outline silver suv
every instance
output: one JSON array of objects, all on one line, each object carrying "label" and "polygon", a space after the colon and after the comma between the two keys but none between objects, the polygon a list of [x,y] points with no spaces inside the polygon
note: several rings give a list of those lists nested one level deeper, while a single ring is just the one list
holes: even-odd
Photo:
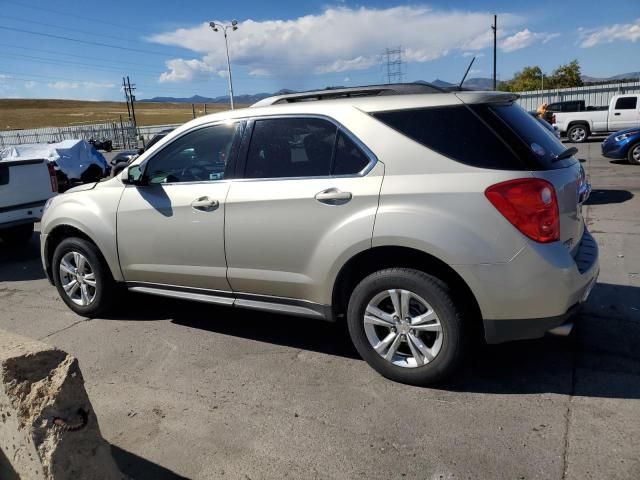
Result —
[{"label": "silver suv", "polygon": [[474,333],[480,331],[488,343],[540,337],[549,331],[569,332],[569,317],[586,298],[598,275],[598,247],[585,227],[580,208],[590,189],[573,149],[568,149],[517,104],[515,95],[491,92],[443,92],[428,86],[419,94],[380,87],[301,94],[267,99],[255,107],[205,116],[181,126],[138,158],[117,178],[76,188],[49,201],[42,221],[41,242],[43,267],[65,303],[77,314],[97,317],[113,305],[119,285],[132,291],[332,321],[346,321],[356,349],[371,366],[386,377],[410,384],[426,384],[445,379],[460,362]]}]

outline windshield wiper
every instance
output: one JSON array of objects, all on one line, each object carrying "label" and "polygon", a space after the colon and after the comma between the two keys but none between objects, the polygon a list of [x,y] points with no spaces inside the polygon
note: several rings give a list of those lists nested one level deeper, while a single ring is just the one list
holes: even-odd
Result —
[{"label": "windshield wiper", "polygon": [[557,161],[568,158],[578,153],[578,149],[575,147],[570,147],[561,153],[555,156],[552,161],[554,162]]}]

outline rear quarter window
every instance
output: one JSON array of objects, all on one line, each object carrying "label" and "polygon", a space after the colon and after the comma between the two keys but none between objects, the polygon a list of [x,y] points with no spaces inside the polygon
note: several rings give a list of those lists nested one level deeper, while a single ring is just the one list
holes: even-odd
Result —
[{"label": "rear quarter window", "polygon": [[462,105],[446,107],[435,107],[396,111],[381,112],[375,113],[374,117],[413,140],[441,154],[459,162],[476,167],[492,169],[513,170],[521,170],[526,169],[526,165],[505,142],[501,139],[470,109]]}]

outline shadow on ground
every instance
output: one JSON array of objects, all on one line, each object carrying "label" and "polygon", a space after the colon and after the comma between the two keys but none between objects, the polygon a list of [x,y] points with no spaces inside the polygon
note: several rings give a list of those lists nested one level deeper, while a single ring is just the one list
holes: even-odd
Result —
[{"label": "shadow on ground", "polygon": [[0,479],[5,480],[20,480],[20,477],[14,469],[3,451],[0,448]]},{"label": "shadow on ground", "polygon": [[[613,375],[589,386],[588,396],[619,398],[640,398],[640,382],[636,380],[640,372],[640,296],[640,288],[607,284],[597,284],[582,312],[576,319],[574,331],[570,337],[547,337],[535,340],[513,342],[499,345],[473,345],[466,366],[454,381],[440,387],[447,390],[502,394],[545,393],[571,394],[575,386],[575,372],[583,368],[594,368],[598,371],[632,375],[627,382]],[[336,324],[296,317],[284,316],[228,307],[222,307],[137,294],[127,294],[117,314],[110,319],[151,321],[165,319],[182,326],[214,333],[354,359],[359,357],[351,343],[343,323]]]},{"label": "shadow on ground", "polygon": [[179,475],[161,466],[111,444],[112,454],[117,465],[121,472],[133,479],[138,480],[188,480],[187,478]]},{"label": "shadow on ground", "polygon": [[28,243],[16,247],[12,246],[6,246],[0,242],[0,282],[9,281],[25,281],[42,279],[46,277],[41,264],[40,257],[40,241],[39,234],[35,232]]},{"label": "shadow on ground", "polygon": [[595,205],[618,204],[623,203],[630,200],[634,197],[633,193],[627,190],[603,189],[594,189],[585,204],[586,205]]}]

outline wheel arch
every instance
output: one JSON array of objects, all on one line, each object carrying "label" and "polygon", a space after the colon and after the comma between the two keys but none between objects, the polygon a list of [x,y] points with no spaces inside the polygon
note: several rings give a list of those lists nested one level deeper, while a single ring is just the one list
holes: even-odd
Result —
[{"label": "wheel arch", "polygon": [[332,301],[333,313],[336,318],[341,318],[346,312],[350,295],[359,282],[367,276],[376,271],[387,268],[398,267],[413,268],[435,276],[442,280],[449,285],[456,300],[460,302],[466,318],[473,319],[472,323],[478,329],[477,334],[483,334],[481,311],[477,300],[471,289],[461,276],[448,264],[436,257],[421,250],[403,246],[375,246],[354,255],[345,263],[339,271],[333,286],[332,295]]},{"label": "wheel arch", "polygon": [[588,135],[591,134],[591,126],[588,121],[584,120],[573,120],[572,122],[571,120],[567,126],[567,133],[572,127],[576,126],[581,125],[585,127],[586,127],[587,133]]}]

